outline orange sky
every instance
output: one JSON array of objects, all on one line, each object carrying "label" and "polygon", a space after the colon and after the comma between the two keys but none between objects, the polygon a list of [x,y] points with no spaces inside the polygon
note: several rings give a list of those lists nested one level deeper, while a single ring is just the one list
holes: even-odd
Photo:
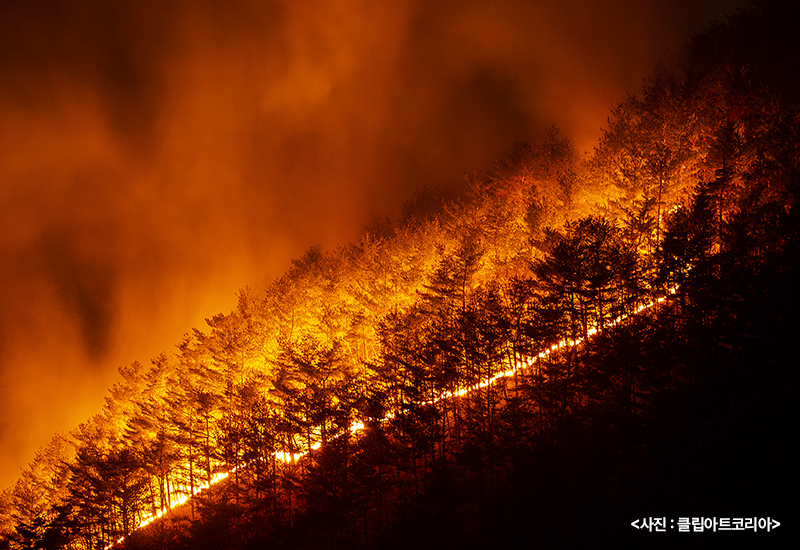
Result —
[{"label": "orange sky", "polygon": [[0,488],[12,483],[37,448],[98,410],[119,366],[171,349],[181,336],[213,314],[233,308],[235,291],[245,285],[264,287],[311,244],[327,248],[350,241],[376,216],[396,214],[402,201],[424,185],[456,180],[476,166],[486,166],[519,139],[536,139],[554,123],[584,151],[595,144],[611,107],[626,93],[632,93],[659,61],[670,62],[685,34],[735,2],[600,0],[401,0],[386,2],[359,0],[228,1],[120,2],[63,0],[46,3],[18,2],[0,13],[0,423]]}]

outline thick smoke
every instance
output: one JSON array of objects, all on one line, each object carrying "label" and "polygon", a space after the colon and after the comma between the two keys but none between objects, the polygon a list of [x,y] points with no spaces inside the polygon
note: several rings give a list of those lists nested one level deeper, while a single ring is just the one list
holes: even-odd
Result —
[{"label": "thick smoke", "polygon": [[393,213],[417,188],[454,179],[476,166],[486,166],[517,140],[535,139],[554,122],[584,150],[591,149],[611,106],[680,43],[682,36],[734,2],[602,0],[457,0],[372,2],[353,0],[122,2],[64,0],[4,3],[0,24],[0,488],[12,482],[32,453],[56,431],[67,431],[99,409],[105,389],[115,381],[117,367],[170,349],[182,334],[216,312],[231,310],[238,287],[265,285],[311,244],[327,248],[352,240],[373,217]]}]

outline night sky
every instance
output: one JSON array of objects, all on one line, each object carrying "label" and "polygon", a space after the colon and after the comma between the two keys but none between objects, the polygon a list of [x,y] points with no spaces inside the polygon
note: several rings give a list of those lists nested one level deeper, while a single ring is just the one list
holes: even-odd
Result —
[{"label": "night sky", "polygon": [[517,140],[538,140],[553,123],[574,140],[579,151],[591,151],[611,108],[627,93],[633,93],[659,62],[674,66],[683,39],[718,14],[732,12],[742,1],[654,0],[454,0],[373,2],[352,0],[232,1],[10,1],[0,7],[0,489],[12,483],[38,447],[100,410],[107,388],[117,380],[117,367],[170,350],[191,327],[204,328],[204,318],[232,309],[239,287],[264,288],[312,244],[328,249],[353,240],[375,217],[397,214],[400,204],[423,186],[458,181],[475,167],[487,167]]}]

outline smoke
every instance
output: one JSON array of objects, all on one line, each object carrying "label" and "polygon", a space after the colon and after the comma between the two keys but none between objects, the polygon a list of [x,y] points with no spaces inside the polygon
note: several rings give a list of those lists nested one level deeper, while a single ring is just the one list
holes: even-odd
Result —
[{"label": "smoke", "polygon": [[475,166],[486,166],[519,139],[535,139],[554,122],[584,150],[591,149],[612,105],[679,44],[684,34],[734,2],[554,0],[536,2],[459,0],[371,2],[364,0],[121,2],[63,0],[7,3],[0,15],[0,370],[0,486],[11,484],[33,452],[55,432],[69,430],[100,408],[105,390],[116,380],[116,367],[171,349],[181,335],[215,313],[232,309],[235,291],[245,285],[264,286],[311,244],[329,248],[352,240],[374,216],[392,214],[417,188],[458,178]]}]

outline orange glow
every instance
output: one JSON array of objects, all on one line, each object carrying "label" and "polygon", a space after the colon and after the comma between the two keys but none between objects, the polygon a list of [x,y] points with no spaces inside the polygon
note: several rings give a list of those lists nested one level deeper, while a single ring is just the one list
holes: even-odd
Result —
[{"label": "orange glow", "polygon": [[336,0],[230,2],[223,14],[210,3],[88,2],[65,3],[63,10],[41,10],[32,3],[19,3],[0,17],[0,241],[0,300],[6,313],[0,321],[0,423],[7,427],[0,449],[0,487],[12,483],[19,469],[54,432],[66,432],[98,408],[119,367],[167,351],[191,326],[202,326],[204,317],[232,308],[235,291],[246,283],[261,289],[315,242],[328,249],[352,240],[376,217],[395,214],[402,202],[423,186],[454,180],[477,165],[487,167],[519,139],[536,139],[554,122],[576,142],[578,153],[593,148],[611,105],[636,87],[666,49],[677,45],[690,21],[705,21],[711,9],[699,3],[673,28],[661,24],[673,8],[633,3],[620,11],[603,2],[548,0],[536,2],[360,2]]}]

